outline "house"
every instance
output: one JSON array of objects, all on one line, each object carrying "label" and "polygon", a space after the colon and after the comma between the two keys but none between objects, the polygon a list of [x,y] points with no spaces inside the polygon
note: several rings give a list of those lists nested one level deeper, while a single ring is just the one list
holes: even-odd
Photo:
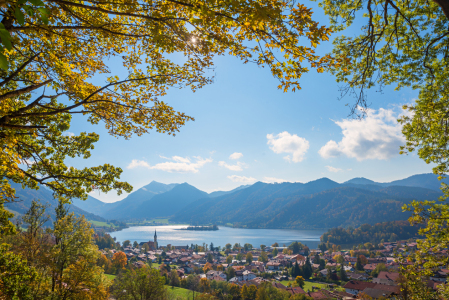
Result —
[{"label": "house", "polygon": [[266,266],[268,270],[279,270],[279,268],[281,264],[277,262],[268,262]]},{"label": "house", "polygon": [[280,289],[286,290],[288,288],[279,282],[273,281],[272,284],[275,288]]},{"label": "house", "polygon": [[243,280],[246,281],[255,279],[257,277],[253,272],[246,270],[245,271],[244,270],[242,274],[243,276]]},{"label": "house", "polygon": [[430,275],[430,280],[441,282],[446,282],[447,278],[447,274],[443,271],[441,270],[439,270],[435,272],[434,273],[431,277]]},{"label": "house", "polygon": [[210,280],[221,281],[226,281],[226,278],[223,278],[219,276],[215,276]]},{"label": "house", "polygon": [[353,272],[356,270],[351,266],[344,266],[344,270],[347,272]]},{"label": "house", "polygon": [[206,275],[207,279],[212,280],[212,278],[217,277],[219,277],[225,280],[227,279],[227,277],[225,273],[221,271],[217,271],[211,270],[206,273]]},{"label": "house", "polygon": [[378,289],[369,288],[365,288],[367,289],[363,290],[363,293],[367,295],[373,299],[377,299],[382,297],[386,298],[390,297],[392,293],[390,292],[383,291]]},{"label": "house", "polygon": [[145,261],[147,260],[147,256],[146,258],[145,254],[139,254],[137,257],[138,260]]},{"label": "house", "polygon": [[366,274],[360,274],[352,272],[347,272],[347,277],[350,279],[360,280],[363,281],[368,279],[368,278]]},{"label": "house", "polygon": [[400,274],[397,272],[391,272],[381,271],[378,276],[377,278],[386,279],[390,279],[394,281],[394,282],[398,282],[399,280]]},{"label": "house", "polygon": [[396,282],[390,279],[379,278],[375,278],[371,281],[374,283],[378,284],[389,285],[396,286],[397,284]]},{"label": "house", "polygon": [[342,287],[346,289],[345,290],[346,292],[351,294],[356,295],[360,292],[367,288],[374,288],[377,284],[370,282],[361,281],[355,280],[350,280]]},{"label": "house", "polygon": [[237,283],[239,281],[237,277],[234,277],[230,279],[229,282],[230,283]]},{"label": "house", "polygon": [[372,272],[376,268],[377,264],[367,264],[363,267],[365,271],[365,272],[369,273],[368,274]]},{"label": "house", "polygon": [[306,294],[306,292],[300,287],[287,287],[289,288],[286,288],[284,289],[293,295],[300,294]]},{"label": "house", "polygon": [[145,263],[141,261],[136,261],[138,262],[134,262],[133,265],[133,266],[137,268],[141,268],[146,265],[145,264]]}]

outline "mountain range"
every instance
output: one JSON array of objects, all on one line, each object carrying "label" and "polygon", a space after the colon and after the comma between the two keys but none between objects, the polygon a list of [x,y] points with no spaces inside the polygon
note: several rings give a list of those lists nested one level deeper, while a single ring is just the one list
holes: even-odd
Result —
[{"label": "mountain range", "polygon": [[[17,198],[15,202],[9,202],[5,203],[5,207],[10,211],[14,213],[16,218],[17,217],[27,212],[33,200],[39,200],[43,204],[49,206],[46,210],[46,214],[50,215],[50,218],[46,225],[50,226],[52,222],[56,219],[55,214],[55,209],[58,205],[58,201],[54,198],[52,192],[45,187],[41,186],[39,190],[34,190],[27,188],[23,189],[21,185],[13,182],[10,182],[11,186],[16,190],[16,196]],[[88,220],[99,221],[107,221],[101,217],[94,213],[89,212],[78,207],[74,205],[69,205],[69,212],[73,212],[77,215],[84,215]],[[89,196],[85,202],[102,202],[96,199]]]},{"label": "mountain range", "polygon": [[[242,186],[230,191],[204,192],[186,183],[178,184],[165,184],[154,181],[130,194],[123,200],[113,203],[105,203],[89,196],[86,201],[74,200],[71,209],[78,213],[87,212],[86,218],[96,218],[124,220],[148,220],[160,217],[168,217],[173,221],[194,224],[208,224],[212,223],[223,224],[231,223],[235,226],[254,228],[326,228],[340,226],[358,226],[364,223],[374,224],[378,222],[407,219],[409,215],[402,212],[401,206],[413,200],[435,200],[441,195],[440,184],[435,174],[419,174],[400,180],[384,183],[380,183],[364,178],[355,178],[340,184],[327,178],[320,179],[306,183],[269,183],[257,182],[251,185]],[[29,191],[17,195],[30,198],[33,191]],[[15,206],[9,208],[20,212]],[[41,194],[35,194],[35,198],[41,197]],[[42,188],[37,193],[43,193]],[[26,206],[27,200],[22,205]]]}]

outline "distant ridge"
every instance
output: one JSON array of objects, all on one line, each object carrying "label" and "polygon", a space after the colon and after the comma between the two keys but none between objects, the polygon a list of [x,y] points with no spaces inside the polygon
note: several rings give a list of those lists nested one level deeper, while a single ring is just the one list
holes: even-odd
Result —
[{"label": "distant ridge", "polygon": [[354,178],[343,183],[346,184],[359,184],[364,185],[368,184],[377,185],[383,185],[372,180],[367,179],[362,177],[356,177],[358,178]]},{"label": "distant ridge", "polygon": [[[12,182],[10,182],[11,185],[16,191],[17,202],[11,202],[5,203],[5,207],[9,210],[17,213],[21,215],[25,213],[29,208],[33,200],[39,200],[43,204],[47,204],[50,206],[46,209],[46,213],[50,215],[50,221],[45,225],[50,227],[55,218],[55,209],[58,205],[58,201],[54,198],[52,192],[47,189],[42,185],[39,190],[33,190],[28,188],[22,189],[22,185]],[[84,210],[74,205],[69,205],[69,212],[72,212],[79,216],[84,215],[88,220],[101,221],[106,221],[105,219],[99,216]],[[88,201],[94,203],[99,202],[104,203],[94,198],[89,197]]]},{"label": "distant ridge", "polygon": [[[254,228],[321,228],[328,226],[357,226],[365,222],[379,222],[391,220],[404,220],[409,215],[402,213],[400,207],[414,199],[421,200],[435,200],[441,195],[440,184],[435,174],[417,174],[404,179],[381,183],[365,178],[354,178],[340,184],[325,177],[305,183],[287,182],[273,184],[261,182],[241,186],[229,191],[218,191],[208,194],[186,183],[178,184],[166,184],[154,181],[130,194],[123,200],[113,203],[105,203],[90,196],[86,201],[74,200],[73,207],[99,216],[105,219],[130,220],[139,220],[163,217],[178,222],[185,222],[197,225],[216,223],[221,224],[232,223],[236,226],[244,226]],[[38,195],[41,191],[26,190],[30,197]],[[327,215],[326,219],[320,218]]]}]

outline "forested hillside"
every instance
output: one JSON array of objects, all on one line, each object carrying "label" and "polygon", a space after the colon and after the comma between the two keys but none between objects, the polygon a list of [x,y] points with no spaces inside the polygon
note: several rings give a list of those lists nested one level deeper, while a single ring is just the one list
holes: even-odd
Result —
[{"label": "forested hillside", "polygon": [[[341,226],[359,226],[365,223],[374,224],[380,222],[408,219],[409,214],[403,213],[401,208],[404,203],[408,203],[414,199],[437,199],[441,193],[423,188],[393,187],[381,188],[375,192],[369,189],[344,186],[311,194],[304,195],[301,191],[288,184],[271,185],[259,183],[244,190],[212,200],[208,199],[200,200],[193,203],[174,216],[174,220],[193,224],[212,223],[224,224],[231,223],[237,227],[260,228],[329,228]],[[302,187],[303,192],[311,190]]]},{"label": "forested hillside", "polygon": [[[52,193],[44,187],[42,187],[38,190],[24,189],[19,185],[12,182],[11,185],[16,191],[16,196],[17,198],[15,202],[5,204],[5,207],[9,210],[16,212],[20,215],[25,213],[29,208],[33,200],[40,200],[41,203],[45,205],[49,205],[48,209],[45,211],[50,215],[51,219],[49,220],[47,225],[51,224],[55,219],[55,209],[58,205],[58,201],[54,198]],[[83,210],[78,207],[74,205],[69,205],[69,211],[74,213],[79,216],[84,215],[88,220],[101,221],[106,221],[105,219],[99,216]],[[88,197],[94,200],[99,201],[90,197]]]},{"label": "forested hillside", "polygon": [[340,245],[347,244],[357,244],[369,242],[373,244],[377,244],[383,241],[386,242],[394,242],[400,240],[406,240],[410,238],[416,238],[418,235],[419,226],[411,226],[408,221],[393,221],[391,222],[387,222],[377,223],[373,225],[368,224],[364,224],[357,228],[351,227],[345,229],[341,227],[332,228],[322,235],[320,239],[324,243],[328,242],[334,244]]}]

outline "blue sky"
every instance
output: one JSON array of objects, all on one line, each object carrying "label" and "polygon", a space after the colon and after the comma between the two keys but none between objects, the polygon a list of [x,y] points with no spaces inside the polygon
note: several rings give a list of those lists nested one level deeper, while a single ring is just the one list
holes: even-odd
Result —
[{"label": "blue sky", "polygon": [[[76,161],[75,166],[80,167],[110,163],[123,169],[121,180],[125,180],[134,186],[135,190],[154,180],[165,183],[177,183],[186,182],[204,191],[229,190],[243,184],[250,184],[256,181],[277,182],[281,181],[306,182],[324,177],[340,182],[356,177],[364,177],[381,182],[404,178],[414,174],[431,172],[432,165],[427,165],[415,155],[399,155],[399,145],[404,143],[400,127],[395,120],[401,112],[400,105],[412,102],[418,92],[407,89],[396,91],[391,87],[386,87],[382,93],[372,91],[367,94],[372,109],[366,118],[360,121],[348,118],[349,108],[344,104],[355,101],[349,96],[338,101],[340,93],[334,77],[328,73],[320,74],[312,70],[301,78],[302,91],[284,93],[277,89],[278,82],[272,77],[270,71],[250,64],[243,65],[240,60],[233,57],[219,57],[215,60],[216,76],[214,83],[194,93],[187,89],[172,89],[163,100],[175,108],[195,118],[195,122],[188,122],[175,137],[153,132],[147,135],[126,140],[109,136],[103,126],[86,126],[86,122],[80,117],[75,117],[70,131],[76,133],[83,131],[100,133],[100,140],[88,161]],[[305,2],[315,12],[314,17],[322,24],[328,24],[327,18],[315,2]],[[114,192],[103,194],[91,194],[102,201],[111,202],[123,199],[126,195],[117,196]],[[319,53],[329,53],[332,47],[331,42],[319,45]],[[360,26],[360,22],[344,34],[355,34]],[[123,72],[120,66],[112,64],[111,69],[116,72]]]}]

